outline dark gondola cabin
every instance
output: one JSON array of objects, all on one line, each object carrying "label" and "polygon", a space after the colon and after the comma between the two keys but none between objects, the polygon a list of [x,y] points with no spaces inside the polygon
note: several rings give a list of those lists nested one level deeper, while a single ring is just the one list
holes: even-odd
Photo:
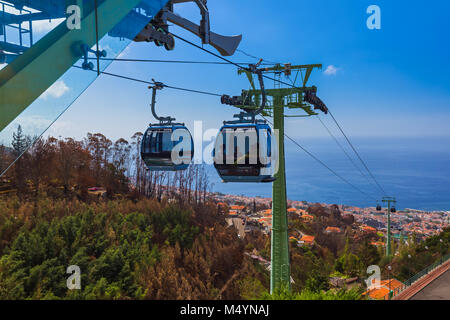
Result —
[{"label": "dark gondola cabin", "polygon": [[391,213],[395,213],[396,212],[396,208],[394,207],[391,208]]},{"label": "dark gondola cabin", "polygon": [[141,146],[141,157],[150,171],[172,171],[183,170],[187,168],[192,160],[194,152],[194,147],[192,137],[188,129],[183,124],[173,124],[169,125],[151,125],[146,131],[142,139]]},{"label": "dark gondola cabin", "polygon": [[382,210],[381,205],[377,205],[376,207],[376,211],[381,211]]},{"label": "dark gondola cabin", "polygon": [[264,121],[258,121],[254,123],[226,123],[220,130],[215,145],[213,153],[214,159],[214,165],[218,173],[224,182],[271,182],[275,180],[273,176],[274,172],[275,162],[272,156],[272,135],[270,127]]}]

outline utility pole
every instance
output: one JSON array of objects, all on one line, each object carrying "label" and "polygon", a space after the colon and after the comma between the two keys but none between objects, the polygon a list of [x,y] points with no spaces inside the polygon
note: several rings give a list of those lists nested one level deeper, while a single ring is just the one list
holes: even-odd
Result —
[{"label": "utility pole", "polygon": [[388,204],[387,217],[387,229],[386,252],[386,256],[389,257],[391,256],[391,228],[390,219],[391,207],[391,203],[394,203],[395,205],[396,201],[395,198],[391,197],[383,197],[382,202],[383,202]]},{"label": "utility pole", "polygon": [[[274,176],[277,179],[273,182],[272,207],[271,254],[270,291],[272,294],[275,289],[283,287],[290,289],[290,261],[288,235],[287,200],[286,191],[285,154],[284,149],[284,117],[307,117],[318,114],[312,110],[312,106],[322,110],[327,107],[317,107],[316,103],[319,98],[310,104],[305,102],[303,97],[306,92],[312,92],[315,98],[317,87],[305,87],[308,81],[312,71],[316,68],[322,68],[321,64],[307,65],[300,65],[294,66],[287,64],[282,65],[278,64],[273,67],[262,69],[263,74],[273,74],[276,80],[280,80],[283,74],[291,80],[290,76],[293,75],[294,79],[292,82],[294,87],[282,88],[280,81],[274,81],[274,89],[266,89],[265,93],[271,103],[265,109],[262,114],[264,117],[273,117],[273,126],[276,132],[278,153],[278,170]],[[249,99],[258,104],[261,97],[261,91],[255,89],[253,77],[250,73],[244,70],[238,70],[239,75],[245,72],[253,89],[242,91],[242,98]],[[285,114],[285,108],[294,109],[302,109],[306,114],[297,115]],[[298,87],[295,84],[300,76],[302,82]],[[247,106],[236,106],[240,108],[249,108],[248,104]]]}]

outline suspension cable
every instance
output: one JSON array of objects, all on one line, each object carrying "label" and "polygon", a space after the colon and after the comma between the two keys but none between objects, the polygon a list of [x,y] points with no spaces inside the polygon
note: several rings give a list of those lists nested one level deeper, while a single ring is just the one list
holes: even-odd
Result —
[{"label": "suspension cable", "polygon": [[386,193],[385,191],[378,182],[364,161],[359,154],[356,149],[351,142],[345,133],[342,128],[337,121],[330,110],[329,109],[329,113],[335,123],[345,138],[346,140],[353,150],[371,177],[381,191],[384,196]]},{"label": "suspension cable", "polygon": [[[214,56],[237,67],[238,68],[243,70],[247,70],[247,68],[239,64],[221,56],[192,42],[177,35],[172,33],[169,33],[176,38],[189,44]],[[263,77],[269,80],[275,81],[288,86],[295,88],[298,88],[288,83],[272,77],[265,75],[263,75]]]},{"label": "suspension cable", "polygon": [[[236,63],[217,54],[198,45],[175,34],[171,33],[174,37],[183,41],[220,59],[226,62],[183,61],[169,60],[130,59],[116,58],[103,58],[101,60],[131,62],[160,62],[173,63],[196,64],[222,64],[220,65],[230,64],[242,69],[247,70],[247,68],[242,66],[245,63]],[[372,199],[375,199],[354,185],[344,178],[318,158],[285,133],[284,136],[296,145],[311,157],[331,172],[340,179],[362,194]],[[349,144],[381,191],[385,194],[384,190],[375,178],[345,133],[331,112],[329,111],[330,115]],[[99,74],[103,74],[123,79],[152,85],[157,83],[148,81],[103,71],[98,70],[90,70]],[[166,88],[207,95],[220,97],[223,95],[204,91],[197,90],[178,87],[162,84]],[[342,146],[332,134],[319,117],[318,118],[320,121],[335,140],[347,156],[363,176],[367,178],[356,165]],[[297,88],[294,84],[290,84],[279,79],[273,78],[263,74],[264,78],[286,85],[290,87]],[[257,58],[254,56],[249,54],[239,49],[238,51],[250,57]],[[73,65],[73,67],[83,69],[82,67]],[[275,63],[265,63],[265,65],[272,65]],[[273,125],[269,120],[262,116],[267,121],[272,125]],[[99,63],[100,58],[97,56],[97,63]],[[12,166],[14,164],[15,160],[11,165]],[[9,166],[5,171],[6,172],[8,170]],[[24,152],[25,152],[29,149],[27,148]]]},{"label": "suspension cable", "polygon": [[[355,186],[332,169],[322,161],[315,156],[303,147],[297,142],[286,134],[284,136],[290,140],[305,152],[339,178],[352,187],[367,197],[375,199],[369,195],[365,192]],[[241,65],[219,55],[198,45],[175,34],[171,33],[174,37],[183,41],[222,60],[239,68],[240,69],[247,70],[247,68]],[[334,117],[330,111],[330,114],[342,133],[343,133],[346,139],[352,147],[352,148],[362,162],[364,166],[376,183],[381,190],[385,194],[384,190],[383,190],[361,158],[353,146],[350,141],[341,128]],[[99,73],[132,81],[155,85],[154,84],[156,83],[143,80],[115,74],[103,71]],[[166,85],[164,83],[164,87],[179,90],[196,93],[215,96],[223,96],[219,94],[203,91],[196,90],[177,87]],[[295,85],[282,81],[279,79],[273,78],[263,74],[263,77],[270,80],[275,81],[293,88],[297,88]],[[263,118],[270,123],[272,123],[264,117]],[[73,67],[82,68],[77,66]]]},{"label": "suspension cable", "polygon": [[[100,71],[100,74],[102,74],[127,80],[138,82],[146,84],[155,85],[156,83],[152,81],[149,81],[130,77],[112,73],[107,72],[103,71]],[[163,83],[162,85],[166,88],[177,90],[184,91],[201,94],[215,96],[221,97],[222,95],[220,94],[209,92],[192,89],[177,87],[168,85]],[[72,66],[76,68],[82,69],[84,70],[82,67],[78,66]],[[90,71],[97,72],[96,70],[88,70]]]},{"label": "suspension cable", "polygon": [[350,161],[353,165],[368,182],[370,184],[372,183],[367,176],[368,175],[365,175],[361,169],[355,162],[335,136],[328,127],[322,120],[319,116],[320,115],[316,115],[317,118],[326,130],[336,143]]},{"label": "suspension cable", "polygon": [[[125,58],[104,58],[102,57],[98,59],[105,61],[122,62],[138,62],[159,63],[163,63],[186,64],[196,64],[219,65],[229,65],[231,64],[227,62],[209,61],[201,61],[179,60],[173,60],[151,59],[147,59]],[[240,62],[237,64],[247,65],[251,64],[251,62]],[[263,65],[274,65],[274,63],[264,63],[264,62],[260,64]],[[87,59],[92,60],[97,60],[97,58],[90,57]]]},{"label": "suspension cable", "polygon": [[[260,58],[256,57],[256,56],[246,52],[245,51],[240,49],[237,49],[235,50],[251,58],[258,60],[260,60]],[[267,64],[275,65],[279,64],[281,65],[282,63],[270,61],[265,59],[262,60],[267,62]]]},{"label": "suspension cable", "polygon": [[[320,164],[331,172],[340,179],[365,196],[371,199],[376,199],[371,196],[354,185],[344,178],[322,161],[292,138],[285,133],[285,137],[287,138],[301,149]],[[148,84],[155,85],[155,81],[149,81],[130,77],[102,71],[101,74],[103,74],[131,81],[143,83]],[[179,90],[201,94],[215,96],[222,96],[221,94],[184,88],[176,87],[164,84],[162,84],[164,87],[172,89]],[[263,118],[273,126],[273,123],[265,117],[261,115],[262,119]],[[78,66],[74,66],[74,67],[82,69],[82,68]],[[90,71],[97,72],[96,70],[92,70]]]},{"label": "suspension cable", "polygon": [[[357,151],[344,132],[331,112],[329,111],[330,115],[340,130],[363,165],[380,190],[381,190],[382,194],[386,194],[386,193],[367,166]],[[244,67],[232,61],[217,54],[198,45],[175,34],[171,33],[174,37],[187,43],[218,58],[231,64],[241,69],[247,70]],[[272,80],[290,87],[300,89],[294,85],[286,82],[279,79],[273,78],[266,75],[262,75],[267,79]]]},{"label": "suspension cable", "polygon": [[[365,196],[373,200],[377,200],[376,199],[351,183],[346,179],[340,175],[317,157],[295,140],[285,133],[284,132],[284,136],[297,146],[320,164],[327,169],[337,177]],[[262,118],[263,118],[273,126],[273,123],[265,117],[263,115]]]}]

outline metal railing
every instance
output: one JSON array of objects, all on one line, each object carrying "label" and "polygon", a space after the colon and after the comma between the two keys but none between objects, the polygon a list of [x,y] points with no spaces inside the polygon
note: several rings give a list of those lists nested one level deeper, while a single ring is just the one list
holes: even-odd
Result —
[{"label": "metal railing", "polygon": [[409,287],[424,276],[428,274],[443,264],[448,260],[450,259],[450,253],[449,253],[438,260],[410,278],[404,282],[403,286],[400,287],[393,290],[380,299],[381,300],[388,300],[390,295],[391,299]]}]

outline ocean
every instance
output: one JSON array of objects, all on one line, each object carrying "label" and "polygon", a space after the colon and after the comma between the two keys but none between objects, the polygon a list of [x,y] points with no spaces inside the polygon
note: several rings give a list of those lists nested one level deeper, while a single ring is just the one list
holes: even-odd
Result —
[{"label": "ocean", "polygon": [[[397,209],[410,208],[424,210],[439,210],[450,211],[450,137],[429,137],[409,138],[365,138],[351,139],[357,150],[387,195],[397,197]],[[374,199],[381,199],[382,193],[367,173],[365,177],[354,166],[334,141],[330,138],[295,139],[345,179],[370,196],[366,196],[341,180],[310,157],[291,142],[286,140],[286,162],[287,194],[289,200],[304,200],[311,202],[332,203],[365,207],[377,205]],[[213,184],[212,190],[228,194],[251,196],[271,197],[271,184],[223,183],[212,166],[210,179]],[[353,156],[354,162],[364,171],[362,165],[345,142],[341,141],[348,154]]]}]

